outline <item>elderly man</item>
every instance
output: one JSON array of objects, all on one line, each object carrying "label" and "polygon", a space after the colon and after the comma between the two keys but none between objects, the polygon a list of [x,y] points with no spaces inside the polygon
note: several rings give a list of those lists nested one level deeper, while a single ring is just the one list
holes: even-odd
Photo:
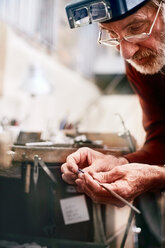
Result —
[{"label": "elderly man", "polygon": [[[141,150],[128,154],[123,157],[117,158],[113,156],[101,154],[88,148],[82,148],[70,155],[62,166],[62,178],[69,184],[76,184],[79,191],[84,192],[96,202],[105,203],[109,203],[118,206],[122,206],[121,201],[114,197],[99,185],[97,181],[104,183],[111,189],[129,201],[142,194],[148,191],[158,191],[165,188],[165,167],[163,167],[165,160],[165,61],[165,1],[153,0],[148,1],[136,0],[124,0],[86,1],[80,1],[80,7],[76,2],[77,9],[71,10],[68,5],[67,10],[71,27],[77,27],[85,24],[89,24],[93,21],[98,21],[100,26],[98,42],[102,44],[116,47],[126,62],[126,74],[139,99],[143,112],[143,123],[146,134],[146,140],[144,145]],[[78,167],[84,170],[84,174],[78,174]],[[88,2],[84,9],[81,4]],[[153,247],[145,245],[140,247]]]}]

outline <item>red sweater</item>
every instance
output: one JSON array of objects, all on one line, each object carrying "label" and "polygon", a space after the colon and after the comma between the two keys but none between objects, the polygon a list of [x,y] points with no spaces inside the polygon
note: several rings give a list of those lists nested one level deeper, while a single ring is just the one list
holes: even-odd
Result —
[{"label": "red sweater", "polygon": [[165,164],[165,75],[160,73],[153,75],[145,75],[138,72],[133,68],[130,64],[126,63],[126,72],[129,82],[130,80],[131,85],[138,96],[142,108],[143,114],[143,122],[144,128],[146,132],[146,140],[144,145],[141,150],[135,152],[124,156],[130,161],[128,162],[135,162],[153,164]]}]

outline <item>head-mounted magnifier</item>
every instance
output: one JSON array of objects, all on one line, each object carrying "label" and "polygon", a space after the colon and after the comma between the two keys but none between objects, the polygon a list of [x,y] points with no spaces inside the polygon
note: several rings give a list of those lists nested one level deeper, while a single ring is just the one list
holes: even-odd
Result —
[{"label": "head-mounted magnifier", "polygon": [[66,11],[70,27],[73,28],[80,27],[86,25],[91,24],[94,22],[101,22],[117,20],[123,18],[128,15],[132,13],[142,6],[147,0],[78,0],[71,3],[66,6]]}]

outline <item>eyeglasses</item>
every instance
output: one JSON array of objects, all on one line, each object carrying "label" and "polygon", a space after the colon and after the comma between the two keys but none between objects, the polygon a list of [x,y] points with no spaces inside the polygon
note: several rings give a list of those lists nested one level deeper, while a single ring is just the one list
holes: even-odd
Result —
[{"label": "eyeglasses", "polygon": [[[156,15],[152,24],[150,28],[149,32],[141,32],[141,30],[139,30],[139,33],[134,35],[125,35],[122,39],[114,38],[109,38],[110,36],[110,34],[108,30],[100,28],[99,33],[98,39],[98,43],[101,44],[108,46],[116,46],[120,45],[121,41],[124,40],[125,40],[132,43],[137,43],[145,40],[148,39],[151,34],[156,21],[162,5],[164,1],[161,1],[158,8]],[[144,27],[144,25],[142,25],[141,24],[140,29],[143,29]]]}]

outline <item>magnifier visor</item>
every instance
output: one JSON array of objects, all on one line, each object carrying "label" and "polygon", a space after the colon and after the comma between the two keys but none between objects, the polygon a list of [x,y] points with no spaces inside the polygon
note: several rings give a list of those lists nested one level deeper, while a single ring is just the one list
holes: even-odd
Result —
[{"label": "magnifier visor", "polygon": [[110,4],[107,3],[109,2],[104,2],[107,0],[82,0],[79,1],[74,3],[66,6],[66,10],[71,29],[72,28],[78,27],[90,24],[93,22],[97,22],[106,20],[110,18],[110,11],[108,11],[108,7],[110,10]]},{"label": "magnifier visor", "polygon": [[89,10],[93,21],[98,21],[106,18],[108,14],[107,9],[104,3],[102,2],[97,3],[91,4]]},{"label": "magnifier visor", "polygon": [[135,12],[149,0],[74,0],[74,1],[66,6],[66,11],[70,27],[74,28],[90,24],[93,22],[100,22],[113,21],[121,19]]},{"label": "magnifier visor", "polygon": [[73,10],[72,13],[73,21],[75,25],[75,27],[77,27],[90,24],[93,21],[100,21],[105,19],[106,18],[107,18],[108,13],[107,8],[104,2],[100,1],[99,2],[91,4],[88,5],[88,6]]}]

